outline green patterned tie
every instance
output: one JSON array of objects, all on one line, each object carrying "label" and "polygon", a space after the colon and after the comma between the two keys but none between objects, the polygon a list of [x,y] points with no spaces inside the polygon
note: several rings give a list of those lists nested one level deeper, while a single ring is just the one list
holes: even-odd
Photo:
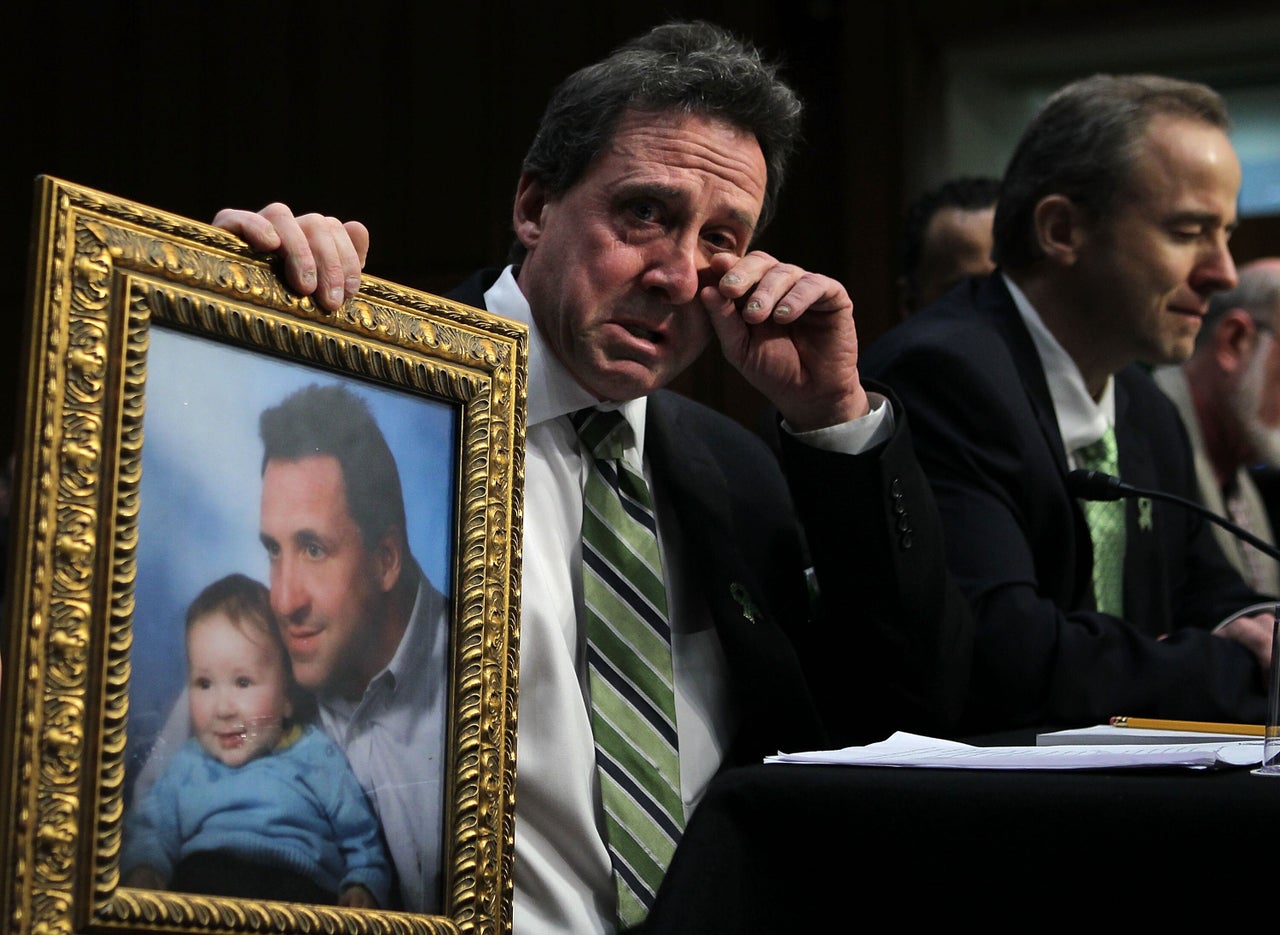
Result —
[{"label": "green patterned tie", "polygon": [[587,409],[570,417],[587,451],[593,454],[584,492],[582,543],[588,667],[596,757],[618,898],[618,918],[624,928],[644,920],[684,827],[667,602],[651,496],[644,478],[621,459],[631,430],[619,412]]},{"label": "green patterned tie", "polygon": [[[1125,508],[1123,500],[1110,501],[1086,501],[1082,504],[1089,527],[1093,545],[1093,582],[1096,605],[1099,611],[1119,616],[1123,614],[1123,572],[1125,548]],[[1098,471],[1114,476],[1119,476],[1118,454],[1114,428],[1110,426],[1098,441],[1075,450],[1075,457],[1080,467]]]}]

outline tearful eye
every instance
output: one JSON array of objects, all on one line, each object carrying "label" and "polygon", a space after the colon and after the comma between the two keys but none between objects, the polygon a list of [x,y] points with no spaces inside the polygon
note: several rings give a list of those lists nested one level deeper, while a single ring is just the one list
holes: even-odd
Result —
[{"label": "tearful eye", "polygon": [[731,236],[727,234],[719,232],[708,233],[703,239],[717,252],[735,252],[737,241]]},{"label": "tearful eye", "polygon": [[651,200],[640,200],[631,203],[631,213],[637,220],[648,223],[660,220],[660,213],[659,206]]}]

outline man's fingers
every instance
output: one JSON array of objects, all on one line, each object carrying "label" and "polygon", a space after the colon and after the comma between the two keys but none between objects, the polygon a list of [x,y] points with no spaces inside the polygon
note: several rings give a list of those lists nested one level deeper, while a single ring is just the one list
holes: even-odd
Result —
[{"label": "man's fingers", "polygon": [[277,253],[284,262],[284,279],[290,287],[302,295],[313,295],[319,304],[331,310],[337,309],[345,300],[359,291],[362,271],[366,261],[370,238],[367,228],[360,222],[342,222],[335,218],[315,213],[296,217],[287,205],[278,202],[268,205],[258,213],[229,208],[218,212],[213,223],[241,237],[254,249]]},{"label": "man's fingers", "polygon": [[[291,288],[303,295],[310,295],[316,290],[316,262],[306,234],[288,206],[276,201],[263,208],[258,214],[274,231],[278,241],[276,247],[263,247],[278,253],[284,261],[285,280]],[[249,245],[258,247],[251,239]]]},{"label": "man's fingers", "polygon": [[344,225],[337,218],[316,214],[307,214],[296,220],[305,235],[313,260],[316,279],[315,296],[321,305],[332,310],[338,308],[346,298],[349,279],[355,286],[352,292],[358,290],[362,262]]},{"label": "man's fingers", "polygon": [[736,259],[731,254],[720,254],[712,257],[712,269],[720,273],[719,287],[724,294],[735,299],[740,299],[753,289],[769,269],[778,264],[777,260],[770,255],[761,251],[754,251]]},{"label": "man's fingers", "polygon": [[348,272],[346,286],[348,296],[354,295],[360,289],[360,272],[366,264],[370,241],[370,237],[367,227],[359,221],[349,221],[342,224],[355,253],[355,261],[356,271],[354,277]]},{"label": "man's fingers", "polygon": [[1238,618],[1214,633],[1239,642],[1253,653],[1264,671],[1269,671],[1273,630],[1273,619],[1269,613],[1254,616]]},{"label": "man's fingers", "polygon": [[828,277],[809,272],[793,264],[783,263],[763,252],[753,252],[723,269],[728,261],[713,262],[712,271],[720,274],[716,287],[723,296],[738,302],[744,322],[757,324],[770,319],[782,323],[791,322],[811,308],[835,308],[842,304],[850,305],[841,285]]},{"label": "man's fingers", "polygon": [[213,225],[228,231],[244,240],[254,249],[264,252],[273,252],[281,246],[280,239],[274,225],[259,213],[240,209],[221,209],[212,220]]}]

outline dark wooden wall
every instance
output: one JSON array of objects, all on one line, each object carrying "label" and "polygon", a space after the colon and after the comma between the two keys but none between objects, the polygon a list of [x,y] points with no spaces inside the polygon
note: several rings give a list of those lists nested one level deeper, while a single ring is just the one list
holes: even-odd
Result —
[{"label": "dark wooden wall", "polygon": [[[9,322],[0,363],[1,443],[8,449],[14,412],[23,402],[16,375],[33,176],[44,172],[203,221],[222,206],[259,207],[272,200],[366,222],[374,235],[368,272],[428,291],[446,291],[471,269],[501,261],[510,239],[510,203],[522,156],[552,86],[570,71],[603,55],[616,43],[670,17],[709,17],[739,32],[786,60],[785,72],[812,103],[807,128],[808,141],[767,244],[812,267],[840,275],[857,230],[832,222],[837,209],[852,198],[849,176],[839,166],[849,140],[840,117],[847,66],[842,49],[846,11],[840,4],[781,2],[551,3],[293,2],[120,2],[11,9],[2,68],[9,155],[1,179],[0,303]],[[721,370],[714,361],[686,380],[686,388],[734,411],[733,391],[720,388]],[[857,238],[875,259],[857,264],[865,274],[884,265],[879,237]],[[880,69],[886,44],[860,29]],[[895,154],[878,146],[866,151],[873,165],[895,161]],[[878,197],[892,201],[895,186],[875,181]]]},{"label": "dark wooden wall", "polygon": [[[911,123],[933,114],[938,89],[930,84],[940,52],[954,37],[1105,26],[1106,16],[1207,16],[1197,4],[1092,0],[985,0],[981,3],[808,0],[755,0],[613,4],[590,0],[472,3],[207,0],[102,0],[94,4],[17,4],[8,10],[0,74],[7,155],[0,178],[0,307],[7,325],[0,347],[0,454],[8,452],[23,391],[16,379],[33,177],[44,172],[203,221],[222,206],[259,207],[272,200],[367,222],[374,236],[368,272],[428,291],[445,291],[471,269],[501,261],[508,243],[510,202],[522,155],[551,87],[566,74],[652,24],[674,17],[715,19],[774,54],[807,101],[806,146],[794,165],[777,219],[763,246],[844,281],[854,298],[863,341],[872,340],[894,321],[893,249],[913,158]],[[682,379],[681,387],[750,424],[761,403],[711,352]]]}]

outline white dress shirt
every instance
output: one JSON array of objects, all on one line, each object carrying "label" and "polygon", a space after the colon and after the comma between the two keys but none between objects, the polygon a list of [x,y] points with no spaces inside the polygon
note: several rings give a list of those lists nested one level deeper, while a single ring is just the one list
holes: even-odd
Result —
[{"label": "white dress shirt", "polygon": [[1115,420],[1114,377],[1108,376],[1103,392],[1096,402],[1090,395],[1078,366],[1048,329],[1023,292],[1003,273],[1005,283],[1024,322],[1030,333],[1047,380],[1059,429],[1070,467],[1077,467],[1074,451],[1098,441]]},{"label": "white dress shirt", "polygon": [[322,729],[341,746],[376,812],[386,840],[406,911],[435,914],[444,911],[441,891],[443,826],[449,674],[448,609],[441,593],[421,574],[409,624],[389,665],[370,681],[358,703],[338,697],[316,696]]}]

